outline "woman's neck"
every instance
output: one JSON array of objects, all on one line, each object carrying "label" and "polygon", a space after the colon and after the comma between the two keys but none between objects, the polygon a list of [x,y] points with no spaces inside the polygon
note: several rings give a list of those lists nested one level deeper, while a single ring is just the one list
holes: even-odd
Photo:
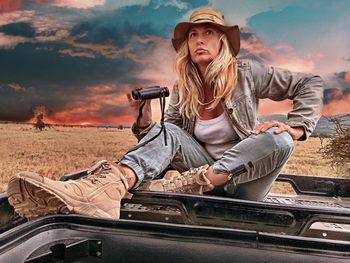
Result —
[{"label": "woman's neck", "polygon": [[208,108],[213,102],[215,98],[213,97],[215,96],[213,88],[209,85],[204,85],[203,88],[203,93],[204,97],[202,103],[202,104],[199,109],[200,119],[206,120],[215,118],[221,115],[224,111],[223,107],[220,103],[213,109],[208,109]]},{"label": "woman's neck", "polygon": [[197,64],[197,66],[201,77],[203,80],[206,72],[206,69],[208,65],[209,64]]}]

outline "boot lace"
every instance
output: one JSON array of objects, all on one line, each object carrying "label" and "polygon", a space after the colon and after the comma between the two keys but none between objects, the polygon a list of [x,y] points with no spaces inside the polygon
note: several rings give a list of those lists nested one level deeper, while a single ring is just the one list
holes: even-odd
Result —
[{"label": "boot lace", "polygon": [[205,178],[204,173],[207,171],[208,165],[206,165],[196,168],[192,168],[189,170],[177,176],[172,177],[168,180],[164,180],[163,186],[165,191],[174,192],[192,192],[202,194],[203,192],[203,187],[206,186],[210,185],[210,182]]},{"label": "boot lace", "polygon": [[88,181],[89,181],[93,184],[95,184],[100,181],[101,178],[106,178],[107,174],[108,174],[111,172],[112,168],[111,164],[107,161],[106,160],[102,160],[97,162],[87,171],[87,175],[88,174],[84,179]]}]

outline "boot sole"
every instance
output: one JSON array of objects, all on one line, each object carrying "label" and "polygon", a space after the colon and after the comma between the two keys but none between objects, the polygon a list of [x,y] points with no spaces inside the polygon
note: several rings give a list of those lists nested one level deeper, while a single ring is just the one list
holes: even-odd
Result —
[{"label": "boot sole", "polygon": [[[15,208],[15,212],[21,216],[26,218],[31,219],[51,214],[70,214],[75,213],[88,216],[112,219],[119,219],[119,215],[115,218],[108,213],[91,204],[86,201],[82,202],[72,198],[66,195],[62,195],[53,188],[51,189],[45,185],[29,178],[25,178],[18,175],[11,178],[9,182],[7,191],[9,203]],[[115,206],[120,208],[120,203]]]},{"label": "boot sole", "polygon": [[38,186],[29,179],[24,179],[19,176],[15,176],[10,179],[7,192],[8,196],[8,200],[11,205],[15,207],[15,212],[21,216],[26,218],[31,219],[51,214],[68,214],[73,212],[73,208],[68,205],[55,194],[49,191]]}]

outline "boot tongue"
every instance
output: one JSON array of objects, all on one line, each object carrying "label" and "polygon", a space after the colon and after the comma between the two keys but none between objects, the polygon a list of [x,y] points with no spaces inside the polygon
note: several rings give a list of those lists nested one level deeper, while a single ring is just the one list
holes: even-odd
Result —
[{"label": "boot tongue", "polygon": [[88,174],[91,174],[95,172],[102,166],[104,165],[102,164],[108,164],[108,161],[104,160],[102,160],[95,162],[87,171]]}]

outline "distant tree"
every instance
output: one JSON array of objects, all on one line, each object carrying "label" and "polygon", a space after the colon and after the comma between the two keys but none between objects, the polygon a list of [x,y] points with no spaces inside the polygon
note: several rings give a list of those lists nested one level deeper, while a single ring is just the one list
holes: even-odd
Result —
[{"label": "distant tree", "polygon": [[[330,161],[332,167],[336,169],[338,172],[343,174],[348,177],[350,177],[350,125],[344,124],[342,119],[337,117],[333,117],[328,119],[328,120],[334,124],[335,128],[335,136],[331,137],[326,145],[322,147],[320,151],[324,157]],[[350,117],[349,113],[346,117]]]},{"label": "distant tree", "polygon": [[123,130],[123,125],[119,125],[118,128],[119,130]]},{"label": "distant tree", "polygon": [[37,115],[36,118],[36,123],[34,125],[35,129],[40,130],[38,131],[43,131],[41,130],[45,129],[46,124],[45,124],[43,120],[44,119],[44,115],[45,114],[41,113]]}]

